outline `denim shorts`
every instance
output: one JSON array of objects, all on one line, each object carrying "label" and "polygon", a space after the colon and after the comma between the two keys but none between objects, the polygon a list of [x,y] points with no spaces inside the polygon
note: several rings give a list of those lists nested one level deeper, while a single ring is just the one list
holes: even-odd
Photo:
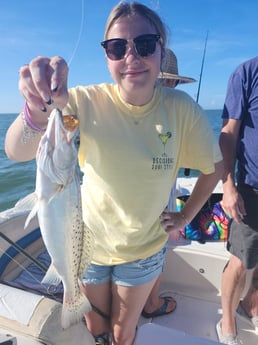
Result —
[{"label": "denim shorts", "polygon": [[107,266],[92,264],[89,265],[86,271],[83,276],[83,283],[88,284],[92,284],[99,285],[111,281],[118,285],[125,286],[137,286],[142,285],[149,282],[153,280],[161,274],[163,270],[163,268],[166,250],[166,245],[157,253],[145,259],[142,259],[127,263],[117,265]]}]

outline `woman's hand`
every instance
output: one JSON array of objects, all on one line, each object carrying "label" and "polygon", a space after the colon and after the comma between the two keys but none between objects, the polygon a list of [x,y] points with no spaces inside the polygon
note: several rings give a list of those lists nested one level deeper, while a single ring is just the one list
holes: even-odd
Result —
[{"label": "woman's hand", "polygon": [[166,209],[167,210],[164,210],[160,217],[161,224],[164,228],[167,233],[172,233],[170,232],[175,231],[177,232],[181,229],[185,227],[187,224],[186,218],[185,218],[181,212],[170,212]]},{"label": "woman's hand", "polygon": [[50,58],[40,56],[34,59],[27,65],[22,66],[19,72],[20,76],[19,85],[19,90],[27,102],[31,112],[31,116],[33,119],[33,113],[41,110],[41,112],[49,113],[54,108],[63,109],[68,100],[67,82],[68,74],[68,67],[66,62],[62,57],[57,56]]},{"label": "woman's hand", "polygon": [[[16,161],[26,161],[35,158],[39,142],[44,129],[46,129],[49,115],[54,108],[58,108],[62,110],[68,101],[67,79],[68,73],[68,67],[66,61],[60,57],[56,56],[51,58],[43,57],[38,57],[34,59],[27,65],[22,66],[19,72],[20,76],[19,85],[19,89],[26,101],[24,109],[11,125],[6,133],[5,146],[6,153],[9,158]],[[30,136],[30,131],[33,131],[33,135]],[[27,119],[24,117],[26,112]],[[23,125],[26,120],[27,124]]]}]

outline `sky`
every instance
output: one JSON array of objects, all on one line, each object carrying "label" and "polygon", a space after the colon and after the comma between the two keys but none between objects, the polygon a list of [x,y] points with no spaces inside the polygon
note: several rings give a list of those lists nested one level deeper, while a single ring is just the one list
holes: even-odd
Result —
[{"label": "sky", "polygon": [[[103,36],[106,20],[112,7],[117,4],[118,0],[7,0],[1,0],[0,9],[0,113],[18,113],[24,104],[18,88],[19,68],[37,56],[62,56],[69,64],[69,73],[68,86],[83,85],[106,82],[113,82],[107,69],[104,51],[100,46]],[[257,22],[258,0],[146,0],[141,2],[154,10],[158,13],[169,29],[169,38],[168,47],[174,51],[178,59],[179,74],[197,79],[196,83],[178,86],[196,100],[201,72],[206,36],[208,35],[200,87],[199,104],[205,109],[222,109],[226,92],[229,76],[239,64],[257,55],[258,39],[258,26]]]}]

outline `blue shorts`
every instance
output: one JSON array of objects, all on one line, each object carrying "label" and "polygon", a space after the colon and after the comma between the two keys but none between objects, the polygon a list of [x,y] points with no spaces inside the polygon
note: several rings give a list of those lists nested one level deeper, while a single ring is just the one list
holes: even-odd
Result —
[{"label": "blue shorts", "polygon": [[131,262],[117,265],[107,266],[92,264],[89,265],[87,270],[83,276],[83,283],[88,284],[92,284],[99,285],[111,281],[118,285],[125,286],[136,286],[143,285],[153,280],[161,274],[163,270],[163,268],[166,250],[166,245],[157,253],[145,259],[141,259],[136,261]]}]

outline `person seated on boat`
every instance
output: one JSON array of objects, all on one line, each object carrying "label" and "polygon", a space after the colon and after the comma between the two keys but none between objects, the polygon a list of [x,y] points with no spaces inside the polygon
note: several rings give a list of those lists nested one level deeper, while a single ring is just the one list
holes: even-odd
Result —
[{"label": "person seated on boat", "polygon": [[[170,296],[160,296],[159,292],[161,280],[161,276],[157,278],[157,279],[145,304],[144,308],[142,312],[142,316],[148,318],[155,317],[168,314],[174,311],[176,307],[176,300]],[[182,84],[196,82],[196,80],[192,78],[179,75],[178,68],[177,57],[171,49],[167,48],[165,51],[165,55],[162,62],[161,71],[159,75],[158,80],[162,85],[166,87],[175,88],[178,84]],[[170,212],[176,211],[175,198],[176,200],[176,182],[171,189],[168,205],[171,205],[168,208]],[[178,237],[178,233],[175,233],[170,235]]]},{"label": "person seated on boat", "polygon": [[[253,326],[258,334],[258,211],[258,149],[258,138],[257,134],[258,124],[258,56],[239,65],[230,77],[222,115],[223,121],[220,137],[220,144],[224,159],[225,167],[223,178],[223,207],[233,220],[229,229],[227,248],[231,255],[222,275],[221,301],[222,305],[222,318],[217,325],[217,332],[220,343],[235,345],[242,343],[237,336],[236,312],[245,316]],[[244,290],[247,273],[253,272],[249,289],[245,297],[240,301]]]},{"label": "person seated on boat", "polygon": [[[148,296],[163,268],[169,231],[177,231],[191,221],[211,194],[223,172],[223,162],[219,146],[203,110],[192,98],[183,91],[161,87],[157,81],[167,42],[166,27],[156,12],[141,3],[133,2],[119,2],[112,10],[108,18],[102,45],[105,51],[108,68],[116,84],[105,84],[67,88],[68,68],[66,61],[59,56],[49,57],[40,56],[20,68],[19,90],[26,100],[26,118],[23,111],[8,129],[6,137],[6,152],[9,158],[22,161],[35,158],[42,131],[47,125],[50,112],[56,108],[62,109],[64,115],[77,115],[79,119],[80,140],[79,163],[83,173],[82,192],[84,222],[94,235],[95,244],[91,263],[83,275],[83,290],[89,300],[96,308],[85,315],[87,327],[96,339],[96,344],[110,344],[108,333],[112,333],[112,345],[132,345],[135,338],[138,321]],[[167,204],[170,191],[176,179],[179,169],[185,166],[199,170],[200,174],[194,190],[181,211],[171,213],[160,222],[160,216]]]}]

